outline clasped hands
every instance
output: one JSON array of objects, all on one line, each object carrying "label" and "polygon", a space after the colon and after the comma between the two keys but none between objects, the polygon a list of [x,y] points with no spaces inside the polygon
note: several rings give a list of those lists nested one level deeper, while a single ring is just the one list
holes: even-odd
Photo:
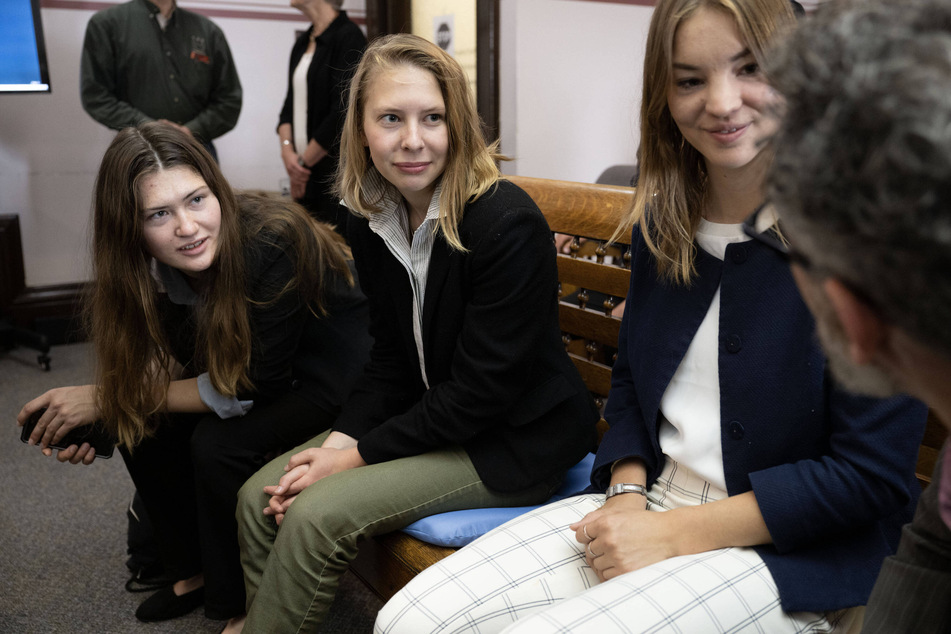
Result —
[{"label": "clasped hands", "polygon": [[644,497],[637,494],[623,494],[612,497],[599,509],[590,513],[568,528],[574,531],[578,542],[585,545],[585,560],[602,581],[636,570],[681,554],[679,550],[677,536],[681,532],[676,511],[652,512],[646,510]]},{"label": "clasped hands", "polygon": [[282,145],[282,159],[289,177],[292,198],[299,199],[305,195],[307,184],[311,174],[311,168],[327,154],[313,139],[301,153],[297,154],[291,145]]},{"label": "clasped hands", "polygon": [[266,515],[273,515],[278,526],[282,524],[285,514],[300,492],[324,477],[350,469],[367,465],[357,450],[357,440],[340,432],[331,432],[320,447],[309,448],[291,456],[284,469],[285,473],[277,484],[264,487],[264,492],[271,496],[267,507],[262,511]]},{"label": "clasped hands", "polygon": [[289,179],[292,198],[296,200],[302,198],[306,192],[306,186],[312,171],[304,164],[303,155],[299,155],[289,146],[282,147],[282,157]]}]

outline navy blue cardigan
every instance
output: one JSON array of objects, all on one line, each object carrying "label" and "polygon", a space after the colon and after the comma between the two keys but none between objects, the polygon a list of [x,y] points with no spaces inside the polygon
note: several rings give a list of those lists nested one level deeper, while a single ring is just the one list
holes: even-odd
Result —
[{"label": "navy blue cardigan", "polygon": [[632,275],[605,417],[611,426],[599,448],[592,476],[592,488],[603,491],[610,482],[610,464],[623,457],[638,457],[646,463],[648,486],[654,482],[665,465],[658,438],[660,400],[707,312],[718,286],[721,290],[719,325],[719,360],[721,439],[726,485],[730,496],[753,490],[774,544],[756,547],[775,579],[784,611],[827,611],[866,603],[884,557],[895,551],[901,526],[911,518],[920,489],[915,479],[916,457],[926,418],[925,405],[904,396],[880,401],[844,392],[831,382],[810,312],[802,301],[786,263],[772,250],[754,241],[728,245],[723,262],[697,247],[696,278],[689,287],[659,282],[654,259],[636,228],[633,235]]}]

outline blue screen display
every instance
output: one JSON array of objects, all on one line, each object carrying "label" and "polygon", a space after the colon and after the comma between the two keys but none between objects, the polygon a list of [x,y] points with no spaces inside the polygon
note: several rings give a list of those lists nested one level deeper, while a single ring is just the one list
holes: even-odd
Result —
[{"label": "blue screen display", "polygon": [[50,90],[42,28],[39,19],[39,8],[30,0],[0,0],[0,92],[33,92]]}]

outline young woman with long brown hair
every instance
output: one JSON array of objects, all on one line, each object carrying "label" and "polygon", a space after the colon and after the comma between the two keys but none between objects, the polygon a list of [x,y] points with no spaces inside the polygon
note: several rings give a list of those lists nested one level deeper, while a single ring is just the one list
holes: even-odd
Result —
[{"label": "young woman with long brown hair", "polygon": [[925,408],[906,398],[879,401],[851,395],[832,382],[814,332],[814,321],[800,297],[786,262],[772,248],[744,236],[742,222],[764,203],[764,181],[771,161],[777,99],[761,66],[773,42],[795,23],[788,0],[660,0],[654,9],[647,42],[641,110],[640,177],[632,211],[631,276],[605,417],[610,426],[598,449],[588,491],[514,519],[418,575],[380,611],[377,633],[490,632],[828,632],[848,631],[862,616],[852,608],[866,602],[882,559],[895,549],[901,524],[909,519],[919,490],[913,473]]},{"label": "young woman with long brown hair", "polygon": [[[233,192],[212,157],[195,141],[166,124],[152,123],[120,131],[104,154],[95,187],[93,243],[94,280],[89,306],[89,328],[97,359],[96,384],[54,389],[25,404],[17,419],[21,426],[37,409],[46,408],[30,438],[50,455],[49,444],[63,438],[69,430],[100,420],[112,432],[155,529],[167,573],[179,581],[146,599],[135,615],[150,622],[182,615],[203,603],[208,617],[224,620],[244,612],[244,595],[234,516],[236,494],[242,483],[276,451],[284,450],[329,427],[369,349],[366,300],[354,285],[347,248],[333,230],[312,220],[299,205],[262,194]],[[94,448],[85,443],[58,452],[58,460],[87,464],[95,460]]]}]

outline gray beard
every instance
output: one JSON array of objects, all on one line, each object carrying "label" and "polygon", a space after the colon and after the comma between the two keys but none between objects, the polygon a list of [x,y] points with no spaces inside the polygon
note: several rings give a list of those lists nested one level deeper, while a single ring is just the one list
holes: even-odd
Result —
[{"label": "gray beard", "polygon": [[824,315],[816,321],[819,337],[827,356],[829,366],[833,375],[843,387],[850,391],[874,397],[883,398],[893,396],[901,392],[900,387],[883,368],[873,365],[858,366],[851,361],[846,340],[838,324],[832,325],[828,323],[834,316]]}]

